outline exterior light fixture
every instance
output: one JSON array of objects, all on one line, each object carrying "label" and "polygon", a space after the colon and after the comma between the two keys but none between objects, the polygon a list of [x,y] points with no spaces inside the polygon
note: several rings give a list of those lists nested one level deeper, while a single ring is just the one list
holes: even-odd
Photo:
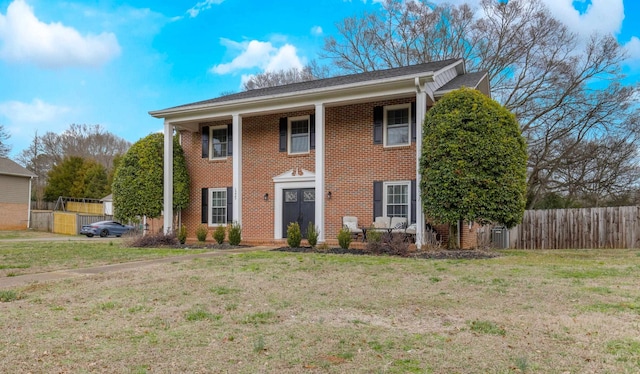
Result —
[{"label": "exterior light fixture", "polygon": [[264,198],[265,201],[268,201],[269,197],[269,194],[267,193],[265,193],[263,198]]},{"label": "exterior light fixture", "polygon": [[332,198],[332,193],[330,190],[327,195],[327,198],[330,199]]}]

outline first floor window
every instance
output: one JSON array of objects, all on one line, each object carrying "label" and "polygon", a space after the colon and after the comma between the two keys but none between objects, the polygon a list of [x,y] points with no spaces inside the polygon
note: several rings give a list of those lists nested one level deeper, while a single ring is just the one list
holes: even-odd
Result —
[{"label": "first floor window", "polygon": [[308,153],[310,148],[310,139],[309,120],[309,116],[302,117],[290,118],[289,123],[289,154],[302,153]]},{"label": "first floor window", "polygon": [[211,149],[210,154],[212,159],[219,158],[223,158],[227,157],[228,153],[228,136],[227,134],[228,130],[228,126],[220,126],[216,127],[210,127],[210,145]]},{"label": "first floor window", "polygon": [[210,189],[210,212],[209,223],[213,225],[223,225],[227,223],[227,189]]},{"label": "first floor window", "polygon": [[410,122],[411,124],[410,113],[410,104],[406,105],[397,105],[385,107],[384,129],[385,141],[385,146],[391,146],[406,145],[410,144],[409,138]]},{"label": "first floor window", "polygon": [[409,214],[411,198],[410,195],[410,182],[386,182],[384,186],[384,202],[383,206],[385,211],[383,212],[385,216],[392,217],[405,217],[409,222],[410,220]]}]

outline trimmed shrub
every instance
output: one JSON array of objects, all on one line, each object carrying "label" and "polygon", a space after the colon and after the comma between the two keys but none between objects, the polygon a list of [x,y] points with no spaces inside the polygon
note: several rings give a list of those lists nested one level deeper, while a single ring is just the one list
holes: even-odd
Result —
[{"label": "trimmed shrub", "polygon": [[301,239],[302,239],[300,227],[298,223],[296,222],[292,222],[288,225],[287,232],[287,242],[290,248],[296,248],[300,247]]},{"label": "trimmed shrub", "polygon": [[183,224],[180,228],[177,235],[177,238],[180,244],[185,244],[187,236],[187,230],[185,225]]},{"label": "trimmed shrub", "polygon": [[229,244],[235,246],[240,244],[241,240],[241,234],[242,232],[241,227],[238,223],[234,222],[229,228],[228,232],[228,236]]},{"label": "trimmed shrub", "polygon": [[215,241],[219,244],[222,244],[224,241],[226,233],[226,226],[218,226],[213,233],[213,237]]},{"label": "trimmed shrub", "polygon": [[204,225],[199,225],[196,230],[196,236],[198,241],[201,242],[205,242],[208,234],[208,230],[206,226]]},{"label": "trimmed shrub", "polygon": [[309,243],[310,246],[315,248],[317,244],[319,233],[317,230],[315,225],[311,222],[309,222],[309,224],[307,228],[307,239]]},{"label": "trimmed shrub", "polygon": [[348,249],[352,240],[352,235],[350,231],[348,229],[343,227],[339,232],[338,235],[338,240],[339,244],[342,249]]}]

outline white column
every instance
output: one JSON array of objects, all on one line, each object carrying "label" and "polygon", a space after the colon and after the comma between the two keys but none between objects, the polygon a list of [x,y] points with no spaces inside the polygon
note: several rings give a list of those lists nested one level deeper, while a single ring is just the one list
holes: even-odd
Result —
[{"label": "white column", "polygon": [[427,96],[425,91],[419,89],[416,95],[416,196],[416,228],[416,245],[419,250],[423,243],[425,223],[425,219],[422,207],[421,184],[421,172],[420,161],[422,153],[422,127],[426,111]]},{"label": "white column", "polygon": [[29,180],[28,197],[27,204],[28,202],[28,210],[27,225],[27,229],[30,229],[31,227],[31,202],[32,186],[33,176],[31,176]]},{"label": "white column", "polygon": [[164,221],[163,223],[164,227],[164,232],[167,234],[173,232],[173,127],[169,121],[165,120],[164,125],[164,184],[163,199]]},{"label": "white column", "polygon": [[234,114],[232,117],[232,127],[233,145],[232,150],[233,154],[232,158],[233,192],[233,220],[240,225],[242,225],[242,117],[238,114]]},{"label": "white column", "polygon": [[325,242],[325,108],[323,103],[319,103],[315,105],[315,192],[316,196],[315,203],[315,224],[319,232],[318,242]]}]

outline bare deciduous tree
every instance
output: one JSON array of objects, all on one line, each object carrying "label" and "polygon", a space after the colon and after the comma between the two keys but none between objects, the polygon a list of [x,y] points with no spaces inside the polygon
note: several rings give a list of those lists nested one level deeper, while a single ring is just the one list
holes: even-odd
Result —
[{"label": "bare deciduous tree", "polygon": [[[493,97],[515,113],[528,143],[529,157],[528,206],[533,206],[546,192],[569,194],[569,186],[559,179],[567,161],[577,157],[589,142],[601,139],[625,139],[633,146],[637,146],[639,114],[634,98],[638,93],[638,86],[624,85],[623,63],[625,58],[623,50],[612,35],[594,35],[586,40],[569,31],[566,26],[552,16],[540,0],[511,0],[506,3],[493,0],[482,0],[480,10],[475,12],[467,5],[435,5],[429,2],[387,0],[379,13],[347,18],[337,25],[338,37],[326,38],[323,57],[330,59],[341,72],[355,73],[451,58],[465,58],[469,70],[487,70],[490,76]],[[620,185],[628,173],[598,173],[599,185]],[[626,153],[626,161],[635,160],[636,153]],[[625,183],[637,183],[637,179]]]},{"label": "bare deciduous tree", "polygon": [[10,138],[10,134],[5,130],[3,125],[0,125],[0,157],[8,157],[9,152],[10,152],[12,147],[6,141]]},{"label": "bare deciduous tree", "polygon": [[247,81],[243,83],[243,87],[244,91],[262,88],[278,86],[293,83],[301,82],[316,79],[313,75],[310,67],[305,67],[301,69],[293,68],[286,70],[281,70],[272,72],[268,71],[255,75],[251,76]]}]

